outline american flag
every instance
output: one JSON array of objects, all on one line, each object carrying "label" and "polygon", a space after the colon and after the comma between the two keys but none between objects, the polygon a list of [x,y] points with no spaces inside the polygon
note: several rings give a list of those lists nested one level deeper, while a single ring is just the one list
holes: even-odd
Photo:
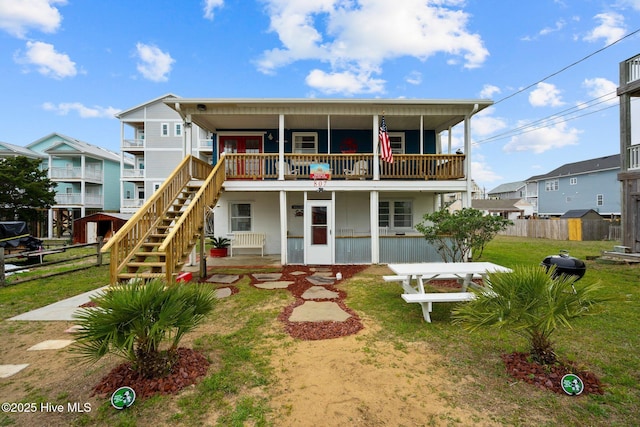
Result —
[{"label": "american flag", "polygon": [[381,124],[379,131],[379,139],[381,151],[381,159],[389,163],[393,163],[393,153],[392,153],[390,141],[386,125],[384,116],[382,116]]}]

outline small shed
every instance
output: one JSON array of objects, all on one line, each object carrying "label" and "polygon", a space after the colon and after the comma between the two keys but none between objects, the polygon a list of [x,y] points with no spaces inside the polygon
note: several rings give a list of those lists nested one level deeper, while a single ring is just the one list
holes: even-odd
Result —
[{"label": "small shed", "polygon": [[565,219],[573,218],[586,220],[591,219],[600,219],[600,220],[604,219],[598,212],[592,209],[577,209],[575,210],[570,210],[564,213],[560,218]]},{"label": "small shed", "polygon": [[98,237],[102,237],[105,242],[114,235],[134,214],[98,212],[73,221],[73,244],[88,243],[94,243],[98,241]]}]

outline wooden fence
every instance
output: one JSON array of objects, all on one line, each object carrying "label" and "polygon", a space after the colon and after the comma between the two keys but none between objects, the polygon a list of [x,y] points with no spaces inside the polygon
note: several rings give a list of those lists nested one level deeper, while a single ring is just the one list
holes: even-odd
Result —
[{"label": "wooden fence", "polygon": [[[42,278],[58,275],[103,265],[103,254],[100,252],[103,245],[102,239],[95,243],[80,244],[58,247],[41,251],[27,252],[16,254],[5,255],[4,248],[0,248],[0,287],[8,286]],[[27,277],[17,277],[7,282],[7,273],[14,273],[24,270],[32,271],[37,270],[42,270],[42,274],[30,275]],[[52,261],[45,261],[45,258],[49,258],[55,254],[64,252],[65,256],[60,259]],[[52,272],[51,265],[58,265],[70,266],[63,271]],[[85,247],[96,247],[95,252],[88,253],[77,250]],[[11,263],[14,260],[19,261],[20,265],[13,268],[7,269],[7,263]],[[96,258],[94,262],[88,258]],[[28,258],[29,262],[25,262]]]},{"label": "wooden fence", "polygon": [[599,241],[598,240],[620,240],[620,228],[619,223],[614,223],[610,221],[595,219],[584,220],[580,219],[519,219],[513,221],[513,225],[509,226],[503,231],[498,234],[502,235],[535,238],[544,238],[554,240]]}]

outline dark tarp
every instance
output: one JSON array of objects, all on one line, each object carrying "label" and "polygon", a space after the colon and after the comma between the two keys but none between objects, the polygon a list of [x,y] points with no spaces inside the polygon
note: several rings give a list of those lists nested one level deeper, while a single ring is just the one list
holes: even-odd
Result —
[{"label": "dark tarp", "polygon": [[41,248],[43,242],[42,241],[31,236],[28,229],[27,224],[23,221],[5,221],[0,223],[0,247],[7,248],[16,248],[20,246],[29,251],[37,250]]}]

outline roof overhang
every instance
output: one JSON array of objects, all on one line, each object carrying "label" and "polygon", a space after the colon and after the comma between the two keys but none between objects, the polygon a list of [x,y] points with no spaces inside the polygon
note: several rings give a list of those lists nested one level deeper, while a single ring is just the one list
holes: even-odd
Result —
[{"label": "roof overhang", "polygon": [[420,129],[420,121],[422,116],[424,129],[432,129],[439,133],[461,122],[467,117],[492,105],[493,101],[484,99],[472,100],[432,100],[398,99],[393,100],[367,99],[231,99],[206,98],[174,98],[163,101],[170,107],[201,128],[212,132],[237,129],[254,130],[277,129],[279,125],[279,115],[284,115],[285,129],[371,129],[373,115],[384,115],[389,131],[397,130]]}]

